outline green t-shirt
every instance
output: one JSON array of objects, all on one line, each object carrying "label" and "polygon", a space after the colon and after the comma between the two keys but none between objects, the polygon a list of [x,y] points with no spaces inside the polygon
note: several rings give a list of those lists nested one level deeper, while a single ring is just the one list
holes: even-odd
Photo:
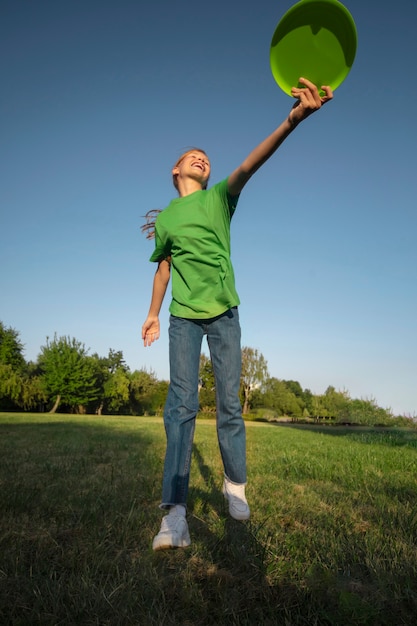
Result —
[{"label": "green t-shirt", "polygon": [[206,190],[197,191],[187,196],[174,199],[157,217],[155,228],[155,249],[149,261],[159,261],[171,255],[172,300],[169,310],[175,316],[193,319],[207,319],[217,316],[240,303],[235,287],[235,278],[230,256],[230,222],[239,198],[230,196],[227,190],[227,179]]}]

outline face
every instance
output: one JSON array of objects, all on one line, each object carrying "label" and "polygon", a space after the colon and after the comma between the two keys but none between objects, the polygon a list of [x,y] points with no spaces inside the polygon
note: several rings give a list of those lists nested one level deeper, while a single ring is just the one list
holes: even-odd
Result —
[{"label": "face", "polygon": [[172,171],[175,187],[177,176],[192,178],[200,183],[203,189],[206,188],[210,173],[210,162],[206,154],[199,150],[191,150],[182,156],[174,167]]}]

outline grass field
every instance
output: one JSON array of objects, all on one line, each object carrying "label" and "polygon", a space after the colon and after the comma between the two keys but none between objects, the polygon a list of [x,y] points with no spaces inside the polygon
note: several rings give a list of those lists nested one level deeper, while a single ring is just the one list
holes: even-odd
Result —
[{"label": "grass field", "polygon": [[224,624],[249,625],[411,625],[417,621],[417,437],[416,431],[283,426],[247,423],[249,481],[247,492],[253,515],[248,523],[230,520],[221,492],[222,474],[214,422],[197,420],[188,514],[192,545],[189,549],[152,553],[151,542],[159,527],[162,512],[158,509],[165,439],[162,422],[157,418],[0,414],[0,625],[10,625],[167,625],[195,626]]}]

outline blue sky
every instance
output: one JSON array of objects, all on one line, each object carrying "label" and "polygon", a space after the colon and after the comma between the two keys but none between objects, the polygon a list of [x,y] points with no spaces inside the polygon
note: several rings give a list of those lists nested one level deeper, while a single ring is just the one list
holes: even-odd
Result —
[{"label": "blue sky", "polygon": [[[143,348],[139,333],[148,311],[154,267],[148,261],[153,245],[140,234],[142,217],[148,209],[166,206],[174,194],[169,171],[179,154],[190,145],[205,148],[212,162],[212,183],[226,177],[287,115],[293,102],[275,83],[269,67],[269,45],[278,20],[295,3],[270,0],[198,3],[185,0],[146,3],[136,0],[2,0],[0,11],[0,125],[0,230],[0,320],[20,331],[27,359],[35,360],[48,335],[70,335],[104,357],[110,348],[122,350],[130,369],[147,368],[168,379],[168,297],[161,313],[162,337],[152,348]],[[260,350],[268,362],[270,376],[298,380],[303,387],[322,394],[329,384],[348,391],[353,398],[374,398],[380,406],[405,414],[417,414],[417,383],[416,114],[417,4],[412,0],[379,3],[345,0],[358,28],[358,50],[353,68],[329,105],[301,125],[244,189],[232,226],[232,252],[241,304],[242,343]]]}]

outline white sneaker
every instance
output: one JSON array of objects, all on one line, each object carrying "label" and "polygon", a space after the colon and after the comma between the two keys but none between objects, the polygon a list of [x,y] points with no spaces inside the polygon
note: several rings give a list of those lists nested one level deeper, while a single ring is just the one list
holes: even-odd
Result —
[{"label": "white sneaker", "polygon": [[184,516],[171,513],[163,517],[159,533],[154,537],[152,546],[154,551],[173,548],[183,548],[188,547],[191,543],[187,521]]},{"label": "white sneaker", "polygon": [[250,511],[245,494],[245,484],[234,484],[225,477],[223,485],[223,493],[229,504],[229,512],[232,517],[237,520],[247,520],[250,516]]}]

